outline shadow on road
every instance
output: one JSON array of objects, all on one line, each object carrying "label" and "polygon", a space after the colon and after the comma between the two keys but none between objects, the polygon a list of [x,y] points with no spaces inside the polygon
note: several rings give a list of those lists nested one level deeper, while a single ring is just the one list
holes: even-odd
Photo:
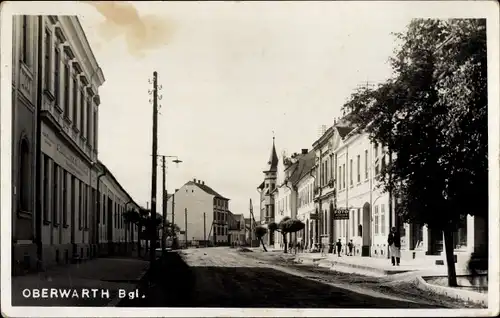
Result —
[{"label": "shadow on road", "polygon": [[255,308],[260,307],[283,308],[422,308],[437,308],[419,304],[369,296],[338,288],[319,282],[288,274],[270,268],[258,267],[189,267],[178,253],[168,253],[161,264],[152,269],[142,287],[146,294],[145,299],[130,300],[124,301],[118,306],[129,307],[239,307]]}]

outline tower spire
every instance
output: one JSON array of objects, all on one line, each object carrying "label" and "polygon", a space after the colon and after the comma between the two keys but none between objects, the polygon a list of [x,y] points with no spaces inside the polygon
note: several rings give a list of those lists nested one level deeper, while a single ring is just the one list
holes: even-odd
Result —
[{"label": "tower spire", "polygon": [[279,160],[276,152],[275,143],[275,138],[274,131],[272,131],[273,135],[273,141],[272,148],[270,156],[268,163],[268,167],[267,171],[277,171],[278,162]]}]

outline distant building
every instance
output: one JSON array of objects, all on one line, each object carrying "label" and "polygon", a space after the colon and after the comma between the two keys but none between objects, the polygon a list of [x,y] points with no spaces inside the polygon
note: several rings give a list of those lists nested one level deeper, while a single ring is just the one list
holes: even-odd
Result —
[{"label": "distant building", "polygon": [[228,239],[229,245],[234,246],[240,246],[245,244],[245,219],[243,214],[233,214],[230,212],[228,212],[228,227],[229,235]]},{"label": "distant building", "polygon": [[[228,222],[229,200],[218,193],[200,180],[194,179],[185,184],[172,195],[168,198],[167,207],[167,214],[180,229],[178,236],[179,243],[182,245],[188,243],[196,243],[203,244],[207,242],[214,245],[227,245],[229,240],[228,237]],[[174,206],[174,213],[172,217],[172,203]]]},{"label": "distant building", "polygon": [[[270,223],[275,221],[275,202],[273,192],[276,187],[277,174],[278,160],[279,160],[276,152],[274,136],[273,138],[273,143],[270,156],[265,170],[263,171],[264,175],[264,180],[257,188],[260,195],[260,224],[266,226]],[[274,245],[274,233],[267,233],[263,239],[266,245]]]}]

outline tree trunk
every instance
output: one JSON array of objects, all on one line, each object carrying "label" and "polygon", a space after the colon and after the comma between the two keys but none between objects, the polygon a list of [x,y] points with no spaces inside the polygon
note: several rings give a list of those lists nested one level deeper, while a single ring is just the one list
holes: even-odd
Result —
[{"label": "tree trunk", "polygon": [[287,233],[282,233],[283,237],[284,251],[284,253],[287,253],[287,244],[288,246],[287,237]]},{"label": "tree trunk", "polygon": [[259,239],[265,252],[267,252],[267,249],[266,248],[263,240],[261,236]]},{"label": "tree trunk", "polygon": [[454,255],[453,232],[451,229],[448,228],[443,231],[444,236],[445,250],[447,263],[448,275],[448,283],[449,287],[457,287],[457,281],[455,264]]}]

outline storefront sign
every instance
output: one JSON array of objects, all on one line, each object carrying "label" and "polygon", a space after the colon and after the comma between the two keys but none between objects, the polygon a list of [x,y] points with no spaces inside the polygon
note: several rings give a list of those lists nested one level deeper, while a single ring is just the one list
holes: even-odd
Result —
[{"label": "storefront sign", "polygon": [[310,219],[313,220],[318,220],[318,214],[316,213],[311,213],[310,215]]},{"label": "storefront sign", "polygon": [[83,161],[79,159],[75,153],[74,153],[59,140],[47,127],[43,127],[42,136],[42,151],[52,159],[59,165],[69,172],[83,179],[88,178],[90,169],[86,165]]},{"label": "storefront sign", "polygon": [[348,220],[349,218],[349,209],[335,209],[334,212],[334,220]]}]

